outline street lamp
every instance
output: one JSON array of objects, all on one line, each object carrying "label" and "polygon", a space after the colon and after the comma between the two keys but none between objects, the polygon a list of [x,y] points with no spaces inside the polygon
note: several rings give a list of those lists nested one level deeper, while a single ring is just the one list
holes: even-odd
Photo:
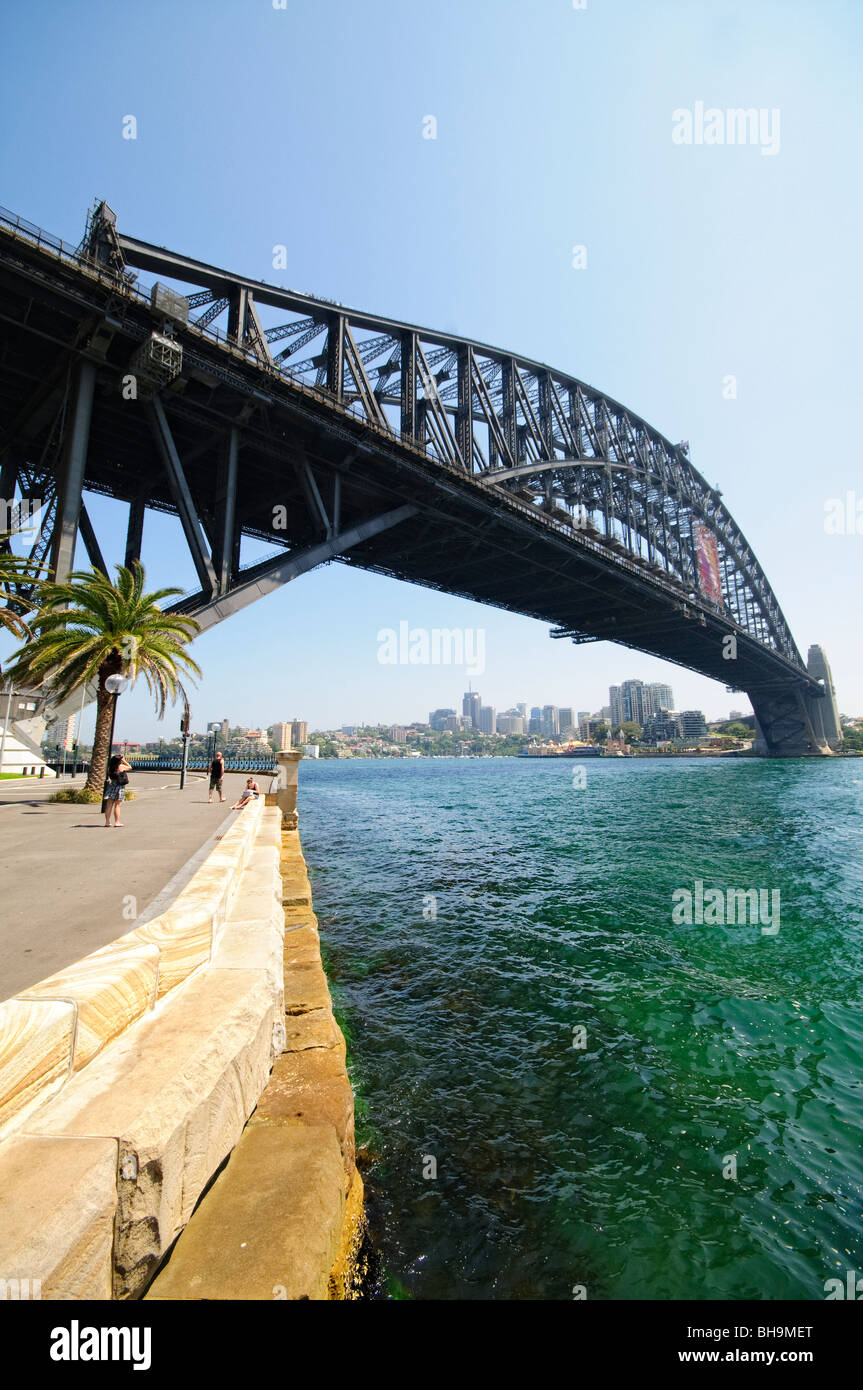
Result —
[{"label": "street lamp", "polygon": [[[117,700],[120,694],[126,690],[130,683],[127,677],[117,674],[108,676],[105,680],[105,688],[113,697],[110,733],[109,739],[108,760],[109,766],[113,746],[117,704]],[[104,815],[108,799],[103,795],[101,811]],[[107,790],[107,772],[105,787]]]},{"label": "street lamp", "polygon": [[213,735],[212,749],[210,753],[210,762],[214,758],[217,744],[218,734],[222,725],[218,722],[210,722],[207,726],[207,733]]}]

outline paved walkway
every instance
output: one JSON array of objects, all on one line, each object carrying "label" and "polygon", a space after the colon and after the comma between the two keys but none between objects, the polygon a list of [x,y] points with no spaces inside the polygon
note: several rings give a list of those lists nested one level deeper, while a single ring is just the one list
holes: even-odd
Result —
[{"label": "paved walkway", "polygon": [[[225,805],[207,803],[207,782],[201,773],[188,773],[186,789],[180,792],[178,773],[131,773],[129,781],[137,800],[123,805],[124,829],[105,830],[99,806],[50,804],[46,797],[62,783],[44,781],[11,787],[0,782],[0,1001],[35,983],[130,930],[138,920],[154,915],[165,889],[176,876],[182,881],[190,860],[206,847],[226,820],[241,813],[228,810],[245,784],[246,773],[225,774]],[[262,793],[269,787],[269,774],[256,776]]]}]

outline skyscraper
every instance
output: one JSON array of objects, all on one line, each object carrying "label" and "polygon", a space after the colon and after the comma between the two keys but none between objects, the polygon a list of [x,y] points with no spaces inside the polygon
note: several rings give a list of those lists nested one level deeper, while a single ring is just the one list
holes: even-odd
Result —
[{"label": "skyscraper", "polygon": [[481,733],[486,734],[493,734],[497,732],[496,715],[496,711],[495,707],[489,706],[481,706],[479,714],[479,728]]},{"label": "skyscraper", "polygon": [[[619,686],[615,685],[609,687],[609,703],[611,711],[611,723],[614,728],[623,722],[623,717],[621,701],[621,690]],[[589,712],[579,712],[579,721],[583,716],[586,717]]]},{"label": "skyscraper", "polygon": [[289,749],[292,745],[292,726],[290,722],[282,721],[270,726],[267,732],[270,739],[276,743],[279,749]]},{"label": "skyscraper", "polygon": [[559,733],[559,716],[558,707],[551,705],[547,705],[542,708],[541,717],[541,732],[546,738]]},{"label": "skyscraper", "polygon": [[481,696],[477,693],[470,690],[463,695],[462,715],[466,717],[470,717],[474,729],[479,728],[479,722],[481,706]]},{"label": "skyscraper", "polygon": [[296,718],[292,721],[291,730],[291,738],[293,747],[301,747],[308,742],[308,725],[307,721],[303,721]]},{"label": "skyscraper", "polygon": [[643,682],[639,680],[627,680],[622,683],[620,690],[621,722],[631,721],[643,725],[651,710],[645,708],[645,688]]},{"label": "skyscraper", "polygon": [[558,712],[558,721],[559,731],[562,733],[573,728],[575,725],[574,712],[572,707],[561,707]]},{"label": "skyscraper", "polygon": [[650,708],[646,710],[646,715],[657,712],[661,709],[670,710],[674,709],[674,700],[673,691],[669,684],[657,682],[648,684],[645,689],[648,694]]}]

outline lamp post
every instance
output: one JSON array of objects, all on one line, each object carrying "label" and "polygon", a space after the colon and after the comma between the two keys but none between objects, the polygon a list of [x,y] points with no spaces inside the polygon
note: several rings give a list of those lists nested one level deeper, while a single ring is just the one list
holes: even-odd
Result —
[{"label": "lamp post", "polygon": [[[118,674],[107,676],[105,683],[105,688],[113,697],[110,733],[109,737],[108,764],[110,766],[114,737],[114,731],[116,716],[117,702],[119,695],[127,688],[129,683],[128,678]],[[107,799],[103,793],[101,810],[104,815],[106,809]],[[107,790],[107,773],[105,788]]]},{"label": "lamp post", "polygon": [[184,713],[181,722],[181,731],[183,746],[180,786],[180,790],[185,789],[190,735],[190,709],[187,697],[184,692]]},{"label": "lamp post", "polygon": [[0,772],[2,772],[4,759],[7,733],[11,710],[11,702],[15,693],[12,681],[10,680],[7,685],[7,696],[5,713],[3,722],[2,733],[0,736]]},{"label": "lamp post", "polygon": [[218,733],[221,727],[220,722],[210,722],[207,727],[208,734],[212,734],[212,747],[209,755],[211,764],[215,755],[217,743]]}]

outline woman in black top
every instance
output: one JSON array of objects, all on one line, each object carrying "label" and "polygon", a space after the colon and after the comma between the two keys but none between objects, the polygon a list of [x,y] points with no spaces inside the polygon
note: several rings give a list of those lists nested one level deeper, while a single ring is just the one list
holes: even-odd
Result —
[{"label": "woman in black top", "polygon": [[105,794],[106,802],[106,828],[111,828],[112,822],[111,818],[113,813],[114,819],[113,823],[115,827],[124,828],[124,823],[119,820],[120,804],[125,798],[125,790],[129,780],[127,773],[132,768],[122,755],[113,755],[109,762],[107,782]]}]

